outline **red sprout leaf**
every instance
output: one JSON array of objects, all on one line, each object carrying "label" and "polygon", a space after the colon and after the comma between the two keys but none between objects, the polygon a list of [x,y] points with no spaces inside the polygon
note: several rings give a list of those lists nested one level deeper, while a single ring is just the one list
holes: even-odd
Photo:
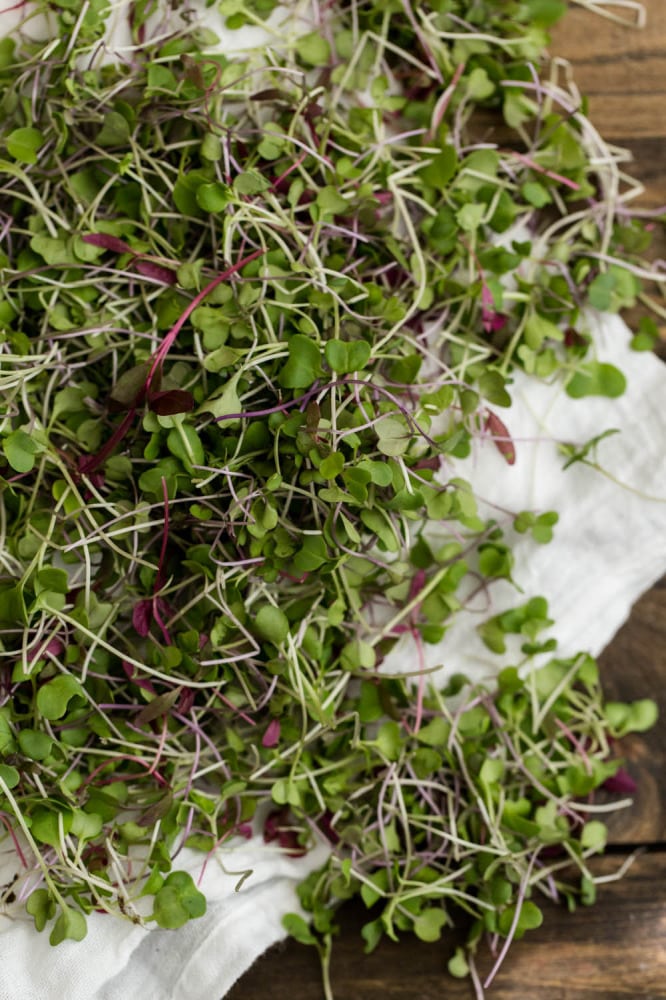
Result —
[{"label": "red sprout leaf", "polygon": [[507,427],[497,415],[491,411],[487,411],[485,419],[485,427],[489,432],[497,449],[503,456],[509,465],[514,465],[516,458],[515,446]]},{"label": "red sprout leaf", "polygon": [[333,814],[328,809],[321,817],[318,824],[320,831],[324,834],[331,844],[336,845],[340,842],[340,837],[334,829],[332,825]]},{"label": "red sprout leaf", "polygon": [[194,398],[191,393],[185,390],[164,390],[150,395],[148,402],[149,409],[160,416],[167,416],[182,413],[191,412],[194,408],[195,403]]},{"label": "red sprout leaf", "polygon": [[263,747],[268,748],[275,747],[279,742],[281,726],[279,719],[274,719],[268,724],[261,741]]},{"label": "red sprout leaf", "polygon": [[136,260],[135,266],[136,270],[142,275],[153,279],[161,283],[169,285],[173,285],[177,283],[177,274],[172,270],[145,258]]},{"label": "red sprout leaf", "polygon": [[616,774],[606,779],[602,786],[604,790],[614,794],[629,795],[634,794],[637,790],[637,784],[628,772],[623,768],[619,768]]},{"label": "red sprout leaf", "polygon": [[486,333],[491,333],[500,331],[506,325],[508,318],[505,314],[485,309],[482,312],[482,322],[483,328]]},{"label": "red sprout leaf", "polygon": [[154,695],[157,693],[152,682],[149,681],[138,676],[136,667],[123,659],[122,666],[124,671],[129,680],[136,684],[139,687]]},{"label": "red sprout leaf", "polygon": [[140,600],[135,606],[132,615],[132,624],[137,633],[143,638],[148,636],[153,617],[152,598]]},{"label": "red sprout leaf", "polygon": [[130,246],[122,240],[110,234],[98,233],[90,233],[82,236],[82,240],[86,243],[101,248],[112,251],[119,254],[127,253],[134,254],[134,252]]},{"label": "red sprout leaf", "polygon": [[120,254],[129,253],[135,258],[134,265],[139,273],[162,283],[172,285],[178,281],[175,271],[158,264],[142,255],[138,255],[127,243],[119,238],[109,234],[99,233],[92,233],[81,236],[84,242],[94,246]]},{"label": "red sprout leaf", "polygon": [[502,329],[506,324],[508,317],[502,313],[497,312],[494,305],[494,299],[491,291],[487,284],[482,279],[481,301],[482,299],[482,325],[485,332],[488,333],[496,332]]},{"label": "red sprout leaf", "polygon": [[193,706],[195,698],[195,691],[191,688],[184,687],[181,691],[180,699],[176,710],[178,714],[183,715],[189,712]]},{"label": "red sprout leaf", "polygon": [[308,852],[298,841],[298,834],[296,830],[287,826],[289,819],[288,809],[284,807],[268,814],[264,826],[263,838],[265,843],[277,841],[280,847],[293,857],[302,857]]},{"label": "red sprout leaf", "polygon": [[37,658],[38,654],[42,657],[48,654],[56,656],[60,655],[65,649],[64,643],[57,637],[53,637],[44,647],[40,647],[39,643],[37,643],[34,651],[29,654],[28,662],[32,663]]}]

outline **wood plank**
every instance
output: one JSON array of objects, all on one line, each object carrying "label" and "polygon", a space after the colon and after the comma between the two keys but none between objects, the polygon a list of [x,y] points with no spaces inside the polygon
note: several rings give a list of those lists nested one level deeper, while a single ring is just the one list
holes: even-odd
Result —
[{"label": "wood plank", "polygon": [[575,79],[581,92],[589,97],[589,113],[592,121],[608,141],[666,136],[666,4],[661,0],[644,0],[648,23],[644,30],[630,29],[580,8],[573,8],[553,31],[551,53],[569,60],[574,68]]},{"label": "wood plank", "polygon": [[[610,700],[628,701],[648,697],[655,699],[660,707],[660,719],[666,719],[666,579],[636,602],[629,621],[619,632],[609,647],[599,659],[606,697]],[[628,736],[621,742],[620,751],[627,760],[627,769],[638,785],[632,808],[614,817],[610,822],[611,840],[616,843],[643,843],[666,842],[666,727],[659,723],[646,734]]]},{"label": "wood plank", "polygon": [[[568,914],[552,903],[544,904],[544,925],[514,944],[488,995],[491,1000],[666,1000],[666,853],[639,856],[623,881],[609,883],[603,888],[601,904]],[[362,906],[352,905],[343,912],[348,932],[333,946],[332,981],[335,1000],[470,1000],[475,996],[470,980],[455,980],[446,973],[446,964],[455,947],[455,937],[433,946],[414,941],[395,944],[384,940],[372,955],[363,955],[358,930],[366,917]],[[268,995],[273,1000],[323,1000],[318,960],[314,950],[291,942],[276,946],[251,969],[228,995],[227,1000],[258,1000]],[[624,857],[604,858],[597,867],[607,875],[616,872]],[[482,978],[489,972],[493,961],[487,954],[478,964]]]}]

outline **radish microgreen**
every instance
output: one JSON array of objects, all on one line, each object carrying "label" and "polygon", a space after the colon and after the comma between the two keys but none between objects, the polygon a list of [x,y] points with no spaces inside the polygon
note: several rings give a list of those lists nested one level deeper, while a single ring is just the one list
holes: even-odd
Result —
[{"label": "radish microgreen", "polygon": [[[337,903],[358,894],[370,912],[362,933],[368,949],[405,932],[436,942],[462,909],[472,918],[467,948],[451,959],[451,974],[476,976],[473,956],[484,937],[498,953],[541,921],[540,896],[592,903],[595,888],[586,861],[605,846],[604,815],[615,807],[596,792],[619,773],[610,740],[653,724],[652,702],[605,705],[591,658],[558,659],[545,598],[534,597],[501,614],[489,613],[478,631],[490,651],[521,650],[492,688],[453,674],[446,687],[425,668],[425,646],[438,643],[475,593],[512,578],[514,531],[544,545],[557,530],[557,511],[501,511],[489,520],[461,469],[476,447],[490,438],[511,476],[522,444],[510,434],[513,373],[559,382],[573,408],[580,397],[621,395],[625,376],[596,358],[585,310],[623,308],[657,275],[640,261],[650,237],[627,207],[635,192],[618,185],[623,153],[602,143],[579,107],[577,93],[544,74],[546,30],[564,11],[562,0],[402,3],[348,0],[309,9],[296,38],[290,2],[282,11],[270,0],[223,0],[227,30],[269,22],[271,45],[223,56],[208,30],[193,30],[171,9],[151,28],[145,4],[131,5],[132,60],[98,64],[106,4],[44,4],[58,29],[47,44],[22,37],[0,46],[1,213],[0,620],[3,678],[0,730],[2,820],[17,852],[21,897],[38,930],[49,927],[52,943],[85,936],[87,914],[97,909],[173,929],[204,914],[206,900],[175,860],[182,844],[208,852],[254,825],[292,856],[306,853],[318,837],[330,844],[330,858],[299,889],[312,923],[292,914],[284,924],[297,939],[318,947],[326,971]],[[399,676],[382,672],[383,659],[406,632],[416,653]],[[563,444],[568,464],[585,461],[607,430],[581,449]],[[132,904],[143,893],[154,897],[151,917],[139,917]],[[654,328],[644,323],[633,346],[650,346]],[[501,141],[488,140],[489,117],[501,124]],[[532,657],[552,657],[535,673]]]}]

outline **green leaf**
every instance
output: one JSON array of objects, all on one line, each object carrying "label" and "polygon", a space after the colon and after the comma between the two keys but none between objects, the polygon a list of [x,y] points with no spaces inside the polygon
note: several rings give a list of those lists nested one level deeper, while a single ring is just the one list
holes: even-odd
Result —
[{"label": "green leaf", "polygon": [[68,710],[70,701],[75,698],[85,701],[84,692],[79,682],[70,674],[61,674],[40,687],[37,693],[36,702],[39,712],[50,721],[57,720],[65,716]]},{"label": "green leaf", "polygon": [[191,876],[187,872],[177,871],[168,875],[162,887],[157,891],[154,900],[152,917],[160,927],[167,929],[176,929],[182,926],[191,919],[203,916],[206,911],[206,901],[204,895],[197,889]]},{"label": "green leaf", "polygon": [[345,644],[340,653],[340,663],[344,670],[357,671],[360,669],[370,670],[376,665],[376,656],[374,648],[368,643],[360,639],[355,639]]},{"label": "green leaf", "polygon": [[318,945],[317,939],[313,934],[308,924],[302,916],[294,913],[287,913],[282,918],[282,924],[287,933],[297,941],[302,944],[307,945]]},{"label": "green leaf", "polygon": [[47,264],[55,266],[65,264],[70,264],[72,261],[72,252],[69,245],[69,241],[64,238],[51,237],[43,234],[38,234],[33,237],[30,242],[30,248],[43,257]]},{"label": "green leaf", "polygon": [[216,373],[234,365],[243,356],[243,352],[227,346],[223,345],[207,355],[204,361],[204,367],[208,372]]},{"label": "green leaf", "polygon": [[525,325],[524,335],[527,346],[531,349],[537,351],[541,348],[545,341],[550,340],[560,341],[564,338],[562,332],[557,325],[535,311],[529,317]]},{"label": "green leaf", "polygon": [[566,13],[567,7],[565,0],[526,0],[529,13],[529,20],[543,27],[550,27]]},{"label": "green leaf", "polygon": [[25,473],[33,469],[35,462],[35,456],[43,450],[41,445],[24,431],[19,429],[10,433],[3,441],[3,451],[10,465],[16,472]]},{"label": "green leaf", "polygon": [[40,761],[48,758],[51,753],[53,745],[53,741],[51,737],[44,733],[30,729],[22,729],[18,735],[18,741],[21,752],[27,757],[33,760]]},{"label": "green leaf", "polygon": [[369,954],[376,948],[384,934],[385,930],[381,917],[375,920],[364,924],[361,930],[361,935],[365,942],[364,953]]},{"label": "green leaf", "polygon": [[305,537],[301,548],[294,557],[292,565],[296,574],[310,573],[320,568],[327,561],[328,557],[325,540],[320,535],[310,535]]},{"label": "green leaf", "polygon": [[333,371],[340,374],[350,374],[364,369],[371,355],[371,349],[368,343],[362,340],[347,342],[334,339],[327,342],[325,348],[325,356],[327,362]]},{"label": "green leaf", "polygon": [[403,745],[403,740],[399,724],[391,720],[384,723],[378,730],[375,742],[381,754],[389,760],[394,761],[399,758]]},{"label": "green leaf", "polygon": [[600,821],[593,820],[585,823],[580,836],[581,847],[585,850],[592,850],[596,852],[602,852],[607,844],[608,830],[605,824]]},{"label": "green leaf", "polygon": [[415,934],[420,940],[430,943],[440,940],[443,926],[447,923],[447,912],[443,909],[430,907],[423,910],[414,921],[413,928]]},{"label": "green leaf", "polygon": [[464,948],[458,947],[453,956],[449,960],[447,966],[449,974],[456,978],[466,978],[469,974],[470,970],[465,955]]},{"label": "green leaf", "polygon": [[525,200],[535,207],[540,208],[547,204],[551,203],[552,199],[548,189],[543,185],[537,182],[531,181],[527,181],[521,187],[521,193]]},{"label": "green leaf", "polygon": [[482,203],[468,203],[461,208],[456,214],[456,218],[461,229],[468,233],[473,233],[478,229],[486,212],[486,205]]},{"label": "green leaf", "polygon": [[575,399],[591,396],[602,396],[610,398],[617,398],[625,392],[626,386],[626,379],[622,372],[611,364],[592,361],[580,366],[566,386],[566,391],[569,396]]},{"label": "green leaf", "polygon": [[483,397],[493,404],[505,407],[510,407],[512,403],[512,399],[506,389],[506,380],[498,371],[486,371],[479,377],[478,381],[479,389]]},{"label": "green leaf", "polygon": [[76,941],[80,941],[84,939],[87,933],[87,926],[85,916],[80,911],[65,907],[62,911],[55,924],[49,938],[50,945],[54,946],[60,943],[64,940],[69,939]]},{"label": "green leaf", "polygon": [[46,807],[38,806],[31,815],[30,829],[33,837],[37,840],[57,848],[61,845],[61,831],[63,836],[70,832],[73,820],[73,814],[70,809],[62,808],[57,812]]},{"label": "green leaf", "polygon": [[[543,921],[543,915],[541,910],[535,904],[528,900],[522,903],[515,931],[515,939],[521,938],[527,930],[539,928]],[[514,905],[504,910],[500,915],[498,924],[498,928],[501,934],[508,935],[515,915],[516,909]]]},{"label": "green leaf", "polygon": [[0,763],[0,777],[8,788],[11,789],[15,788],[19,784],[20,776],[18,770],[13,766],[2,763]]},{"label": "green leaf", "polygon": [[127,120],[121,113],[114,111],[108,111],[105,116],[103,125],[96,138],[96,143],[104,148],[118,146],[126,145],[129,139],[130,133],[130,128]]},{"label": "green leaf", "polygon": [[194,466],[203,466],[205,462],[205,454],[202,442],[193,426],[186,424],[179,424],[169,432],[167,439],[167,446],[170,452],[184,464],[188,471]]},{"label": "green leaf", "polygon": [[38,129],[31,127],[23,127],[13,130],[5,139],[7,150],[14,159],[29,164],[36,164],[38,159],[37,154],[44,141],[42,134]]},{"label": "green leaf", "polygon": [[[219,390],[201,405],[198,412],[208,412],[217,418],[237,414],[242,412],[242,404],[237,391],[240,376],[238,373],[228,381],[221,390]],[[230,424],[235,421],[229,421]]]},{"label": "green leaf", "polygon": [[290,339],[288,345],[289,356],[278,377],[279,384],[285,388],[309,388],[315,380],[323,374],[319,345],[309,337],[301,334],[295,334]]},{"label": "green leaf", "polygon": [[247,196],[255,195],[267,190],[270,186],[268,180],[258,171],[254,169],[250,169],[236,176],[233,182],[233,189],[237,194]]},{"label": "green leaf", "polygon": [[231,193],[229,188],[225,185],[219,182],[200,184],[196,191],[196,199],[200,208],[209,213],[219,213],[224,209],[231,199]]},{"label": "green leaf", "polygon": [[458,161],[454,145],[446,145],[441,152],[435,155],[430,163],[423,168],[420,173],[423,182],[439,191],[444,190],[448,183],[453,177],[457,169]]},{"label": "green leaf", "polygon": [[331,54],[329,42],[317,31],[313,31],[298,38],[295,44],[295,49],[297,54],[301,61],[311,66],[323,66],[329,63]]},{"label": "green leaf", "polygon": [[498,578],[503,577],[510,578],[513,559],[511,552],[506,546],[498,544],[485,544],[479,548],[479,570],[485,576],[491,578]]},{"label": "green leaf", "polygon": [[495,90],[495,84],[490,79],[485,69],[481,67],[476,67],[471,71],[467,77],[467,87],[469,96],[476,101],[481,101],[485,100],[493,94]]},{"label": "green leaf", "polygon": [[405,422],[401,417],[393,416],[387,416],[376,422],[375,429],[379,439],[378,444],[379,451],[388,456],[394,457],[404,454],[408,449],[410,442],[410,435]]},{"label": "green leaf", "polygon": [[34,918],[35,928],[39,933],[43,930],[47,922],[55,916],[56,909],[56,905],[46,888],[40,888],[33,891],[29,896],[26,902],[26,911]]},{"label": "green leaf", "polygon": [[319,469],[321,475],[328,479],[335,479],[343,470],[345,462],[344,455],[339,452],[333,452],[321,462]]},{"label": "green leaf", "polygon": [[37,572],[35,589],[37,594],[43,590],[47,590],[63,594],[66,594],[69,589],[69,579],[65,570],[48,567],[43,567]]},{"label": "green leaf", "polygon": [[282,610],[270,604],[264,604],[256,612],[254,618],[254,629],[259,637],[279,646],[289,635],[289,621]]},{"label": "green leaf", "polygon": [[342,197],[334,186],[329,185],[320,188],[317,193],[315,204],[318,210],[318,218],[332,218],[336,215],[345,214],[349,212],[349,205],[345,198]]}]

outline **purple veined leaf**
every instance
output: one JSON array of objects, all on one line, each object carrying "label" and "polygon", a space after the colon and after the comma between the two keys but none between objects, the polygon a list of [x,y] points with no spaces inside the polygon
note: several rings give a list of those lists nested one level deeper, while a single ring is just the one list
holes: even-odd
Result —
[{"label": "purple veined leaf", "polygon": [[272,719],[268,725],[261,740],[262,746],[266,748],[273,748],[278,744],[280,736],[281,725],[279,719]]},{"label": "purple veined leaf", "polygon": [[516,458],[515,446],[507,427],[499,417],[491,411],[487,411],[485,422],[485,427],[489,432],[497,449],[503,456],[509,465],[514,465]]},{"label": "purple veined leaf", "polygon": [[629,795],[634,794],[637,790],[637,784],[628,772],[623,768],[619,768],[616,774],[606,779],[603,783],[602,788],[607,791],[613,794]]},{"label": "purple veined leaf", "polygon": [[128,679],[144,690],[154,695],[156,694],[154,686],[151,682],[138,676],[136,667],[132,664],[124,660],[122,662],[123,669]]},{"label": "purple veined leaf", "polygon": [[195,698],[195,692],[192,688],[184,687],[181,691],[180,698],[176,710],[178,714],[185,715],[190,712],[194,704]]},{"label": "purple veined leaf", "polygon": [[481,295],[482,307],[482,325],[485,332],[488,333],[496,332],[502,329],[506,324],[508,317],[502,313],[495,310],[494,299],[489,287],[484,281],[482,285]]},{"label": "purple veined leaf", "polygon": [[248,823],[240,823],[235,829],[235,833],[245,839],[251,839],[253,835],[252,826]]},{"label": "purple veined leaf", "polygon": [[149,277],[164,284],[172,285],[177,282],[177,276],[174,270],[163,266],[154,261],[140,256],[124,241],[119,238],[109,234],[99,233],[92,233],[81,236],[84,242],[119,254],[128,253],[135,257],[134,265],[137,271],[144,276]]},{"label": "purple veined leaf", "polygon": [[482,309],[482,322],[483,328],[486,333],[491,333],[500,331],[506,325],[508,318],[505,314],[490,310]]},{"label": "purple veined leaf", "polygon": [[287,807],[268,813],[264,826],[263,838],[265,843],[277,841],[280,847],[292,857],[302,857],[308,852],[298,841],[298,834],[296,830],[289,827],[289,812]]},{"label": "purple veined leaf", "polygon": [[333,845],[339,844],[340,838],[332,825],[333,814],[328,809],[321,817],[318,823],[319,829]]},{"label": "purple veined leaf", "polygon": [[29,658],[29,662],[33,662],[36,658],[38,653],[42,656],[49,654],[55,656],[59,656],[65,649],[64,643],[57,637],[53,637],[42,649],[38,643],[36,646],[35,651],[30,653]]},{"label": "purple veined leaf", "polygon": [[99,233],[90,233],[81,237],[84,242],[107,250],[110,250],[119,254],[128,253],[133,254],[134,252],[130,246],[118,237],[109,234]]},{"label": "purple veined leaf", "polygon": [[134,607],[132,614],[132,624],[137,633],[143,638],[148,636],[153,617],[153,599],[141,599]]},{"label": "purple veined leaf", "polygon": [[163,284],[172,285],[176,284],[177,278],[176,272],[153,261],[143,258],[135,261],[134,265],[137,271],[144,276],[151,278]]},{"label": "purple veined leaf", "polygon": [[165,416],[189,412],[193,410],[195,405],[194,398],[191,393],[185,390],[166,390],[154,393],[149,397],[148,404],[149,409],[160,416]]}]

